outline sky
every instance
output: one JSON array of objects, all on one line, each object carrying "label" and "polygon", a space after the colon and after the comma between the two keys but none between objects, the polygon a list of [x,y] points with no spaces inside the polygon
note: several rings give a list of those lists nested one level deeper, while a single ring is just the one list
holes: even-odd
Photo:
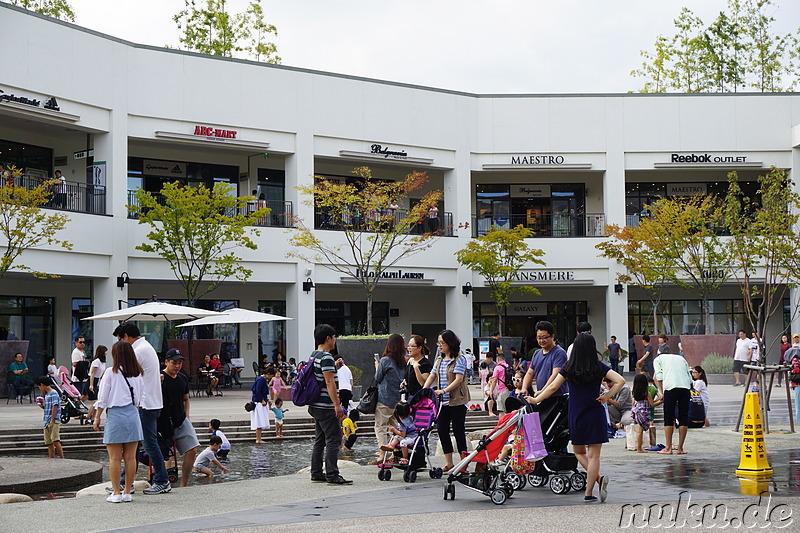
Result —
[{"label": "sky", "polygon": [[[630,76],[630,71],[641,66],[641,49],[651,49],[658,34],[674,34],[672,20],[687,6],[708,25],[725,6],[726,0],[407,0],[400,2],[381,2],[357,0],[262,0],[267,21],[279,29],[275,42],[284,65],[475,93],[615,93],[639,90],[645,81]],[[76,24],[137,43],[178,46],[178,29],[171,17],[183,8],[185,0],[69,0],[76,13]],[[775,32],[794,33],[800,25],[800,0],[774,0]],[[232,11],[243,10],[248,0],[227,0]]]}]

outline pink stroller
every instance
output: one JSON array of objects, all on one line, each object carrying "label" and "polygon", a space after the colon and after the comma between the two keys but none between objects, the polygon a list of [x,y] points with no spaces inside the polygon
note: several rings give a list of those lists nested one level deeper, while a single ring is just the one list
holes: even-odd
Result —
[{"label": "pink stroller", "polygon": [[81,395],[77,388],[72,383],[69,376],[69,372],[65,366],[58,367],[57,376],[51,376],[52,387],[56,390],[61,400],[61,422],[65,424],[73,417],[78,417],[81,425],[87,422],[88,409],[80,399]]}]

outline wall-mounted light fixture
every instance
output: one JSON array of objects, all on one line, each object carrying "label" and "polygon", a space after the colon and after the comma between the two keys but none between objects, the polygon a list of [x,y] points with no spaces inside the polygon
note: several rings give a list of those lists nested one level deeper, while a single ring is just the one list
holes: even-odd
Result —
[{"label": "wall-mounted light fixture", "polygon": [[615,293],[619,294],[623,293],[624,289],[624,287],[622,283],[618,283],[614,285],[614,287]]},{"label": "wall-mounted light fixture", "polygon": [[127,273],[128,272],[124,272],[119,276],[117,278],[117,287],[121,289],[122,290],[123,289],[125,285],[130,283],[130,279]]},{"label": "wall-mounted light fixture", "polygon": [[469,281],[463,286],[462,287],[462,294],[468,297],[470,293],[474,291],[474,289]]},{"label": "wall-mounted light fixture", "polygon": [[308,293],[315,287],[315,286],[311,278],[307,278],[307,279],[304,283],[303,281],[302,290]]}]

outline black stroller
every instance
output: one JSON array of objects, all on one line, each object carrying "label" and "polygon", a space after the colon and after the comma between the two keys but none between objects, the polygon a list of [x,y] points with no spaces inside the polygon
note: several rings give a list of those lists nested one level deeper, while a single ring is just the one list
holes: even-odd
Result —
[{"label": "black stroller", "polygon": [[[586,474],[578,471],[578,461],[574,454],[563,451],[569,442],[570,438],[568,424],[568,395],[549,398],[536,406],[531,406],[533,410],[539,412],[544,442],[548,455],[543,459],[537,461],[534,471],[527,475],[527,482],[534,487],[540,487],[548,484],[552,492],[558,494],[565,494],[571,490],[578,491],[583,490],[586,485]],[[524,487],[524,481],[515,478],[513,473],[508,475],[509,484],[518,490]]]}]

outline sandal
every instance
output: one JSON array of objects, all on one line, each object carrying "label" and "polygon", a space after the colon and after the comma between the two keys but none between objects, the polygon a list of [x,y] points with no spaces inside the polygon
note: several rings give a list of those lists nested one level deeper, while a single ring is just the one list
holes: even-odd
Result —
[{"label": "sandal", "polygon": [[408,464],[408,460],[404,458],[400,458],[402,459],[399,459],[399,463],[398,464],[402,465],[406,465]]}]

